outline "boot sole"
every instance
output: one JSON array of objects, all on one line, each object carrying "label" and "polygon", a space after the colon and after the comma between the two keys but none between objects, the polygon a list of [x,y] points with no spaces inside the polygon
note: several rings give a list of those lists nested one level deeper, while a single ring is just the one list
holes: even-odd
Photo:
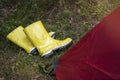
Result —
[{"label": "boot sole", "polygon": [[71,41],[65,44],[66,45],[59,46],[43,54],[42,57],[48,57],[53,54],[54,51],[60,49],[64,48],[65,47],[70,46],[72,43],[72,39]]}]

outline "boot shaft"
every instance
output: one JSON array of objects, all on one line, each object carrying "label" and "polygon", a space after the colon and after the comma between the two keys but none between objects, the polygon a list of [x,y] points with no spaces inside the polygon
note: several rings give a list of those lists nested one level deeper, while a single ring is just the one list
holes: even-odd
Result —
[{"label": "boot shaft", "polygon": [[24,28],[21,26],[18,27],[10,33],[7,35],[7,39],[8,39],[20,47],[24,49],[25,49],[25,51],[29,53],[35,48],[29,40],[28,38],[27,40],[27,37],[23,30]]}]

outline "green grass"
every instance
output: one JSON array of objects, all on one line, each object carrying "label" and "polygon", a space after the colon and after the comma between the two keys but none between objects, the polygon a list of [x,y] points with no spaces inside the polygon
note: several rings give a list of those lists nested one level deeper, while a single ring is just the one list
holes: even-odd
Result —
[{"label": "green grass", "polygon": [[71,2],[66,0],[52,0],[54,1],[48,0],[23,0],[21,3],[21,0],[0,0],[0,66],[0,79],[9,80],[54,80],[55,78],[56,77],[47,76],[47,72],[44,69],[45,65],[49,63],[52,63],[62,55],[68,48],[56,51],[53,55],[47,58],[43,58],[39,56],[33,56],[27,53],[22,49],[17,46],[6,39],[6,35],[14,29],[20,25],[24,26],[25,27],[33,22],[40,20],[42,20],[43,23],[48,32],[51,31],[55,31],[56,33],[56,39],[64,39],[68,37],[72,38],[74,44],[82,38],[97,22],[101,20],[103,16],[104,16],[120,5],[120,1],[118,0],[71,0]]}]

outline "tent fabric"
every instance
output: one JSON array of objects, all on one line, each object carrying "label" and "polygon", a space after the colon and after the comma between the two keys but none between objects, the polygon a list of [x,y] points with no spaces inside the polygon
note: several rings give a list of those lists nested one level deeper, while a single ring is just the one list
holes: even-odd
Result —
[{"label": "tent fabric", "polygon": [[120,80],[120,7],[118,7],[118,8],[111,12],[111,13],[104,17],[102,21],[101,21],[89,32],[78,42],[67,51],[60,57],[58,65],[56,71],[56,76],[57,80]]}]

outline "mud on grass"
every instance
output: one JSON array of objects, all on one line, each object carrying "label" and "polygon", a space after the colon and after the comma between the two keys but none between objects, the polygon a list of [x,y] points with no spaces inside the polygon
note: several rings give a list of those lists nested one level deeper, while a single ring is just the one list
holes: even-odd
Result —
[{"label": "mud on grass", "polygon": [[52,0],[54,1],[48,0],[40,0],[42,1],[36,0],[24,0],[22,3],[21,0],[0,0],[0,80],[55,80],[55,77],[47,75],[48,71],[44,69],[47,64],[51,64],[52,63],[62,55],[68,48],[67,48],[60,50],[54,52],[54,54],[47,58],[42,58],[39,56],[33,56],[29,54],[28,54],[22,49],[12,43],[6,39],[6,35],[18,26],[21,25],[26,26],[38,20],[42,20],[42,21],[46,28],[48,32],[51,31],[55,31],[56,33],[56,39],[65,39],[66,37],[70,37],[74,40],[73,41],[74,44],[82,38],[88,31],[92,29],[92,28],[97,22],[101,20],[104,15],[108,14],[112,10],[120,5],[120,0],[71,0],[72,2],[64,0]]}]

